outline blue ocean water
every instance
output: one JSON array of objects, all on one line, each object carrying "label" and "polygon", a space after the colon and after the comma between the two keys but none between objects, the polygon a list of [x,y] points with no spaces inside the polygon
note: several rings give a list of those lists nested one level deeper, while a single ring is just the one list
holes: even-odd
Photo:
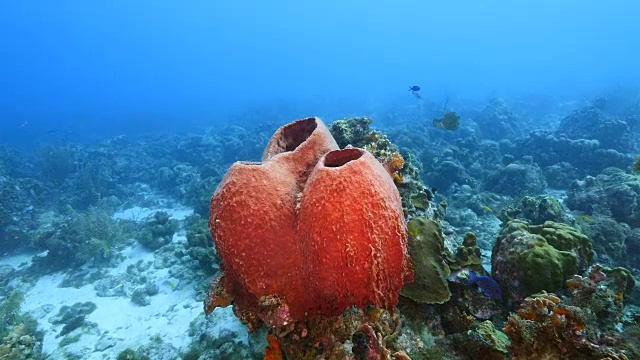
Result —
[{"label": "blue ocean water", "polygon": [[[409,104],[412,99],[404,96],[408,85],[419,84],[429,96],[440,100],[447,95],[475,98],[534,93],[572,97],[588,95],[615,86],[636,86],[640,77],[638,62],[640,24],[636,21],[640,5],[628,1],[588,2],[576,1],[555,2],[461,1],[442,2],[406,1],[396,4],[366,1],[245,1],[241,2],[195,1],[183,5],[167,1],[118,1],[95,3],[74,1],[35,3],[4,3],[1,18],[2,47],[0,99],[3,141],[47,140],[42,130],[64,129],[83,139],[94,133],[118,134],[149,129],[174,131],[229,122],[232,115],[255,107],[275,109],[290,119],[309,113],[335,116],[367,113],[390,104]],[[24,121],[28,126],[16,129]]]},{"label": "blue ocean water", "polygon": [[[594,1],[423,1],[335,0],[315,1],[61,1],[4,1],[0,9],[0,359],[263,359],[265,346],[277,354],[267,332],[283,346],[283,359],[375,359],[385,353],[392,359],[499,359],[543,357],[640,359],[640,293],[633,287],[640,269],[640,3],[626,0]],[[344,315],[352,327],[316,334],[313,320],[294,329],[273,325],[270,311],[226,308],[203,315],[210,282],[221,285],[225,259],[216,250],[208,225],[209,200],[235,161],[258,161],[278,126],[319,115],[341,148],[350,145],[367,149],[387,167],[400,193],[405,219],[426,218],[436,224],[427,253],[418,255],[409,235],[410,257],[423,259],[438,269],[435,276],[414,263],[417,284],[428,288],[431,295],[402,292],[395,315],[351,309]],[[466,281],[473,271],[502,295],[489,299]],[[542,354],[538,343],[521,340],[528,321],[540,325],[540,344],[554,344]]]}]

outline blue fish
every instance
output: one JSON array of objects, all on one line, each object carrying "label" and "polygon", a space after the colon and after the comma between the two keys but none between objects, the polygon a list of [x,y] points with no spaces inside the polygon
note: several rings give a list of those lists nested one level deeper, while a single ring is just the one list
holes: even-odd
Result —
[{"label": "blue fish", "polygon": [[420,86],[414,85],[413,86],[409,86],[409,91],[416,92],[421,90]]},{"label": "blue fish", "polygon": [[468,284],[476,284],[482,291],[484,295],[490,298],[498,300],[502,300],[502,296],[500,287],[498,283],[494,279],[489,276],[476,275],[473,271],[470,271],[469,275]]}]

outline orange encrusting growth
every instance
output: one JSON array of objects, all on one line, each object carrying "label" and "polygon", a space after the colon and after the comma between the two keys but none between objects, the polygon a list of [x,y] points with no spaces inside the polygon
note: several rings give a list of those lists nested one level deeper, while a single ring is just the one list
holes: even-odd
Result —
[{"label": "orange encrusting growth", "polygon": [[284,360],[284,356],[277,338],[271,334],[267,334],[266,339],[267,337],[267,343],[268,345],[265,350],[264,360]]}]

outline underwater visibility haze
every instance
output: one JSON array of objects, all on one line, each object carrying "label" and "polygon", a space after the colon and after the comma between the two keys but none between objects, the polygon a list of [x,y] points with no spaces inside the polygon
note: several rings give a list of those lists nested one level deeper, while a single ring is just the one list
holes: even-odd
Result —
[{"label": "underwater visibility haze", "polygon": [[640,359],[640,177],[640,3],[629,1],[363,1],[114,1],[5,2],[0,8],[0,359],[340,359],[361,360],[452,359]]}]

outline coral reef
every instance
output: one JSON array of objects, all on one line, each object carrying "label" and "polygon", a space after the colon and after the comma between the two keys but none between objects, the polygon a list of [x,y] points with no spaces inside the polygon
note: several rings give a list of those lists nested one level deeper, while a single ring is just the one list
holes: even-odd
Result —
[{"label": "coral reef", "polygon": [[[194,135],[176,134],[137,138],[121,136],[97,143],[49,143],[22,160],[0,144],[0,358],[39,359],[43,344],[46,357],[144,359],[395,359],[629,359],[640,358],[640,292],[634,285],[640,270],[640,189],[637,172],[640,116],[636,93],[634,102],[615,108],[604,97],[571,114],[577,103],[524,98],[475,103],[452,98],[457,112],[432,120],[447,111],[426,96],[419,105],[372,110],[380,124],[367,117],[345,118],[325,127],[319,119],[306,119],[278,128],[283,115],[277,111],[237,114],[232,125]],[[123,328],[104,330],[92,303],[74,303],[85,290],[95,292],[100,310],[115,298],[129,310],[179,328],[187,324],[185,316],[195,316],[186,338],[170,340],[166,332],[151,338],[122,339]],[[51,298],[27,315],[20,313],[21,288],[34,300],[42,286]],[[47,342],[35,327],[47,311]],[[179,295],[182,299],[161,314],[156,310]],[[205,314],[220,306],[212,316],[197,315],[200,301],[205,301]]]},{"label": "coral reef", "polygon": [[129,231],[124,222],[113,220],[110,215],[103,210],[96,208],[92,208],[85,212],[77,212],[67,207],[67,216],[58,217],[50,213],[40,219],[41,223],[48,224],[41,227],[35,235],[34,246],[47,251],[46,256],[42,257],[34,257],[34,265],[45,271],[57,270],[68,267],[76,268],[92,260],[98,263],[108,261],[115,253],[115,248],[123,243]]},{"label": "coral reef", "polygon": [[532,132],[526,137],[515,140],[514,145],[505,151],[516,158],[524,156],[532,156],[535,162],[542,168],[558,165],[564,168],[570,168],[575,174],[557,174],[552,184],[556,187],[563,188],[569,176],[576,176],[571,179],[587,175],[596,175],[608,167],[628,168],[633,163],[633,158],[618,151],[604,147],[597,140],[583,139],[570,139],[564,136],[557,136],[547,131],[538,130]]},{"label": "coral reef", "polygon": [[156,250],[165,245],[171,243],[173,236],[179,227],[178,221],[171,219],[169,214],[162,211],[158,211],[144,224],[142,230],[138,232],[137,240],[146,248],[150,250]]},{"label": "coral reef", "polygon": [[635,150],[635,145],[631,127],[624,119],[607,115],[602,109],[600,104],[595,103],[575,111],[562,119],[556,131],[557,135],[564,135],[571,139],[590,139],[597,140],[605,149],[613,149],[622,152],[629,152]]},{"label": "coral reef", "polygon": [[[416,217],[409,221],[408,226],[408,239],[409,253],[411,257],[414,270],[414,281],[409,283],[405,284],[400,294],[417,302],[430,304],[447,302],[451,296],[446,279],[450,274],[450,269],[443,257],[445,250],[442,232],[437,223],[429,219]],[[466,254],[461,254],[465,251],[463,249],[460,255],[461,261]]]},{"label": "coral reef", "polygon": [[524,156],[521,160],[513,162],[501,169],[490,174],[485,180],[483,184],[484,188],[495,193],[516,196],[522,194],[538,194],[544,191],[548,185],[542,171],[530,156]]},{"label": "coral reef", "polygon": [[613,217],[616,221],[627,223],[631,227],[640,227],[640,179],[637,175],[629,174],[617,168],[608,168],[595,177],[588,176],[583,180],[576,180],[572,182],[567,193],[567,206],[573,210],[579,210],[589,215],[600,214]]},{"label": "coral reef", "polygon": [[340,119],[332,123],[329,128],[337,143],[341,147],[352,146],[368,150],[371,154],[383,164],[392,175],[400,193],[404,212],[406,217],[418,216],[427,214],[432,215],[436,207],[430,204],[434,196],[433,192],[422,183],[419,172],[419,164],[417,164],[415,156],[408,152],[403,156],[399,148],[390,141],[386,134],[380,131],[370,129],[373,119],[366,117]]},{"label": "coral reef", "polygon": [[622,222],[618,222],[608,216],[600,215],[596,214],[591,216],[583,215],[577,221],[582,231],[589,236],[592,240],[594,248],[597,254],[598,262],[611,267],[615,264],[636,267],[640,264],[634,258],[637,252],[633,250],[640,246],[640,238],[634,237],[636,230],[632,230],[628,225]]},{"label": "coral reef", "polygon": [[43,195],[44,191],[43,186],[37,181],[30,179],[17,179],[7,176],[0,176],[0,243],[4,252],[11,252],[15,250],[28,248],[31,246],[30,239],[30,230],[36,227],[36,223],[34,220],[34,209],[41,207],[44,201]]},{"label": "coral reef", "polygon": [[25,325],[21,324],[14,327],[6,337],[2,338],[0,345],[0,359],[15,360],[37,360],[42,358],[41,350],[42,351],[41,335],[39,338],[33,335]]},{"label": "coral reef", "polygon": [[487,320],[473,325],[467,332],[455,335],[451,338],[458,343],[456,348],[464,354],[464,359],[475,360],[503,360],[509,358],[509,346],[511,343],[507,335],[494,327],[494,325],[491,321]]},{"label": "coral reef", "polygon": [[186,246],[188,255],[192,258],[198,261],[201,268],[207,274],[215,274],[219,269],[220,259],[216,253],[211,233],[208,226],[208,220],[202,219],[199,215],[195,214],[186,219],[187,234],[186,235],[187,242]]},{"label": "coral reef", "polygon": [[[526,298],[522,303],[516,313],[510,315],[504,329],[511,341],[509,349],[513,359],[572,359],[576,358],[595,359],[628,359],[619,341],[615,340],[618,332],[597,326],[598,317],[584,301],[572,302],[571,299],[581,296],[591,299],[600,297],[594,293],[595,283],[581,285],[570,285],[575,293],[566,301],[552,293],[542,292]],[[579,296],[576,292],[583,293]]]},{"label": "coral reef", "polygon": [[524,220],[534,225],[539,225],[545,223],[546,221],[563,222],[565,223],[570,222],[570,217],[566,214],[561,202],[551,195],[540,195],[536,196],[523,196],[515,203],[501,210],[498,216],[504,223],[514,219],[519,219]]},{"label": "coral reef", "polygon": [[495,140],[508,139],[512,139],[522,135],[522,130],[521,122],[504,99],[496,98],[491,101],[475,120],[478,126],[480,132],[484,138]]},{"label": "coral reef", "polygon": [[525,297],[544,290],[554,292],[562,289],[566,280],[590,264],[594,256],[589,239],[575,229],[563,224],[547,222],[542,225],[535,226],[519,220],[512,220],[505,224],[497,240],[492,253],[492,270],[494,278],[500,283],[508,305],[519,304]]}]

